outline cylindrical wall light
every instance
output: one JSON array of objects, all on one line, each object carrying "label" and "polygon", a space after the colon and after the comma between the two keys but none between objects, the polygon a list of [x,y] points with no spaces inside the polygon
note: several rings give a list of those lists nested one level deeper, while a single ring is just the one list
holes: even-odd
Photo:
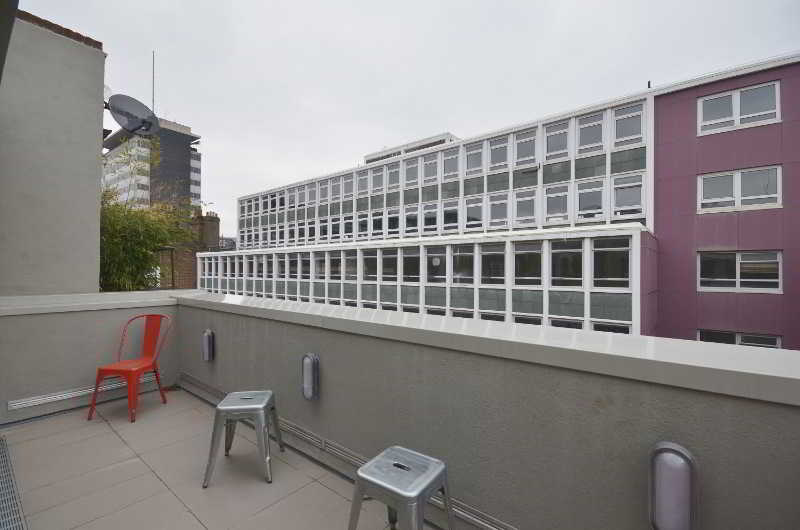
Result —
[{"label": "cylindrical wall light", "polygon": [[204,361],[210,362],[214,360],[215,351],[214,350],[214,333],[211,329],[207,329],[203,331],[202,344],[202,357]]},{"label": "cylindrical wall light", "polygon": [[319,396],[319,358],[317,354],[310,353],[303,356],[301,363],[301,376],[303,396],[309,400],[317,399]]},{"label": "cylindrical wall light", "polygon": [[680,445],[669,442],[660,442],[652,449],[650,461],[650,520],[653,530],[691,530],[693,526],[696,493],[695,476],[695,465],[694,458],[688,450]]}]

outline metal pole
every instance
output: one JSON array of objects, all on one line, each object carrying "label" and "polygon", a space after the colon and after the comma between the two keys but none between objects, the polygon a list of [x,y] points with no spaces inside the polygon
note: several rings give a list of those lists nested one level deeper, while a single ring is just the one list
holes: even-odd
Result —
[{"label": "metal pole", "polygon": [[153,49],[152,54],[152,66],[151,85],[152,107],[153,112],[155,115],[155,103],[154,86],[155,64],[155,52]]}]

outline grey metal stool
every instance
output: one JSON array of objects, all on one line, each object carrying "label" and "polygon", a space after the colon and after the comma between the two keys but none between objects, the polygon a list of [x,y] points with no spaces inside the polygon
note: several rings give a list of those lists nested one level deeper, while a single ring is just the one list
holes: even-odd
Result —
[{"label": "grey metal stool", "polygon": [[387,449],[358,469],[350,515],[349,530],[357,530],[363,495],[369,495],[387,505],[390,528],[395,530],[399,519],[402,530],[422,530],[424,523],[424,505],[436,492],[442,491],[449,530],[454,530],[453,511],[445,464],[439,460],[399,446],[394,446]]},{"label": "grey metal stool", "polygon": [[258,445],[259,456],[264,466],[264,472],[267,483],[272,483],[269,438],[269,421],[267,415],[271,416],[280,451],[284,451],[284,447],[279,426],[274,396],[271,391],[230,392],[216,407],[209,457],[203,483],[203,488],[207,487],[212,476],[224,427],[225,435],[225,456],[229,455],[235,434],[236,426],[239,420],[250,419],[254,423]]}]

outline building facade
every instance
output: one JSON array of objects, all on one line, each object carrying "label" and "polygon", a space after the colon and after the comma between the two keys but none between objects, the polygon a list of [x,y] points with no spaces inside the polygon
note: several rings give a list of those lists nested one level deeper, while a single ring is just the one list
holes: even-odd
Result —
[{"label": "building facade", "polygon": [[98,155],[102,140],[104,56],[102,43],[64,27],[20,10],[15,12],[0,89],[0,228],[0,296],[57,294],[98,292],[99,286],[100,254],[100,185],[101,165]]},{"label": "building facade", "polygon": [[163,119],[159,119],[161,128],[153,138],[132,135],[121,129],[107,137],[102,144],[107,151],[103,156],[103,183],[105,187],[115,189],[119,194],[119,199],[135,206],[146,207],[153,203],[162,203],[201,206],[201,154],[198,150],[200,137],[192,132],[190,127]]},{"label": "building facade", "polygon": [[[798,243],[790,197],[795,192],[786,181],[796,169],[797,57],[788,57],[681,83],[463,140],[448,133],[365,156],[365,165],[239,198],[239,251],[202,255],[198,264],[201,288],[214,292],[486,320],[709,340],[726,340],[767,346],[800,347],[787,325],[792,312],[783,295],[798,287],[786,274]],[[746,242],[741,234],[755,235],[770,231],[772,240]],[[747,311],[759,312],[759,320],[750,320]]]}]

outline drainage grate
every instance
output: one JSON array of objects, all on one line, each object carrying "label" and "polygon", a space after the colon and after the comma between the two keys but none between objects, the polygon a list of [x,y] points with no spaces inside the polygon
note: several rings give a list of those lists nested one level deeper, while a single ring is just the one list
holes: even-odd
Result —
[{"label": "drainage grate", "polygon": [[4,437],[0,436],[0,530],[26,530],[26,526],[20,498],[17,489],[17,485],[14,477],[9,450]]}]

